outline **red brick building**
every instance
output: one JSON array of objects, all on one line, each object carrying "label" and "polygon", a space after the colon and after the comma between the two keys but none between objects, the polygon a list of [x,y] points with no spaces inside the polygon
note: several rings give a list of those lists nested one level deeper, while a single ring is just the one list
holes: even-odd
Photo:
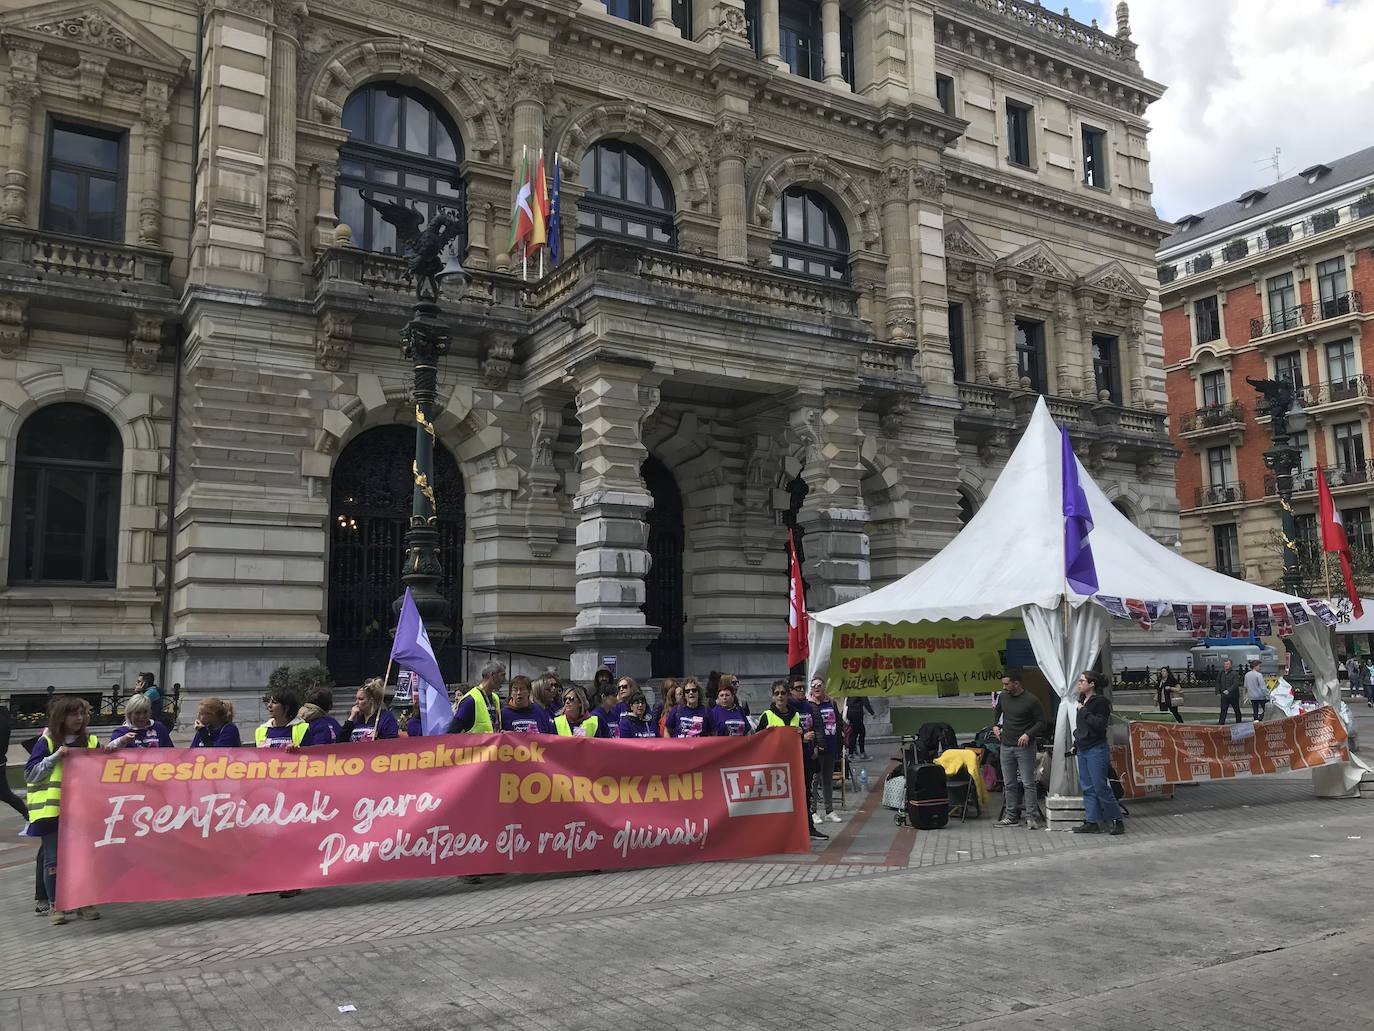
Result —
[{"label": "red brick building", "polygon": [[1360,560],[1374,553],[1370,508],[1374,493],[1370,416],[1374,401],[1370,377],[1374,372],[1374,263],[1374,147],[1300,172],[1175,223],[1178,231],[1164,240],[1158,252],[1166,383],[1171,437],[1181,453],[1175,468],[1183,548],[1190,559],[1256,582],[1277,583],[1282,573],[1278,497],[1262,456],[1272,442],[1267,418],[1256,417],[1257,394],[1245,379],[1285,378],[1293,382],[1307,417],[1294,442],[1302,451],[1302,469],[1295,475],[1294,508],[1308,589],[1323,590],[1323,572],[1316,543],[1316,479],[1318,469],[1326,477]]}]

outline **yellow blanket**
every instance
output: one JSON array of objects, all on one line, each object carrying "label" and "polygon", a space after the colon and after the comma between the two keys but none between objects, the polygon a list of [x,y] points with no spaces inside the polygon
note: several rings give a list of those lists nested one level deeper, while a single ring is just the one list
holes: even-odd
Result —
[{"label": "yellow blanket", "polygon": [[971,776],[976,786],[980,805],[985,807],[988,803],[988,793],[978,765],[978,750],[961,748],[944,750],[934,761],[944,769],[948,775],[966,772]]}]

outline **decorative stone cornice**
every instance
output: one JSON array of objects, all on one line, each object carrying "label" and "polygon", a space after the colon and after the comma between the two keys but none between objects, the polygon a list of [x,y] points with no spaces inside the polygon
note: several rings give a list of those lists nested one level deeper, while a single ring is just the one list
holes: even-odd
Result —
[{"label": "decorative stone cornice", "polygon": [[126,353],[129,366],[137,371],[150,372],[155,369],[160,359],[163,336],[163,319],[161,315],[147,314],[135,311],[130,318],[129,336],[126,345]]},{"label": "decorative stone cornice", "polygon": [[747,160],[753,142],[756,127],[752,121],[731,116],[726,116],[716,123],[711,138],[710,149],[712,164],[718,164],[722,159],[731,158]]}]

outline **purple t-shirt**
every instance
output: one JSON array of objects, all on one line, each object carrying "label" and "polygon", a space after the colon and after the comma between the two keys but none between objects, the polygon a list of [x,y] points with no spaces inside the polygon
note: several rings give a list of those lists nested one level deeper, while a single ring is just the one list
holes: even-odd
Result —
[{"label": "purple t-shirt", "polygon": [[423,736],[422,724],[419,717],[410,717],[407,722],[406,732],[408,737],[414,737]]},{"label": "purple t-shirt", "polygon": [[834,756],[838,756],[840,749],[839,724],[839,712],[835,702],[828,700],[822,703],[813,703],[819,712],[824,736],[824,745],[827,752]]},{"label": "purple t-shirt", "polygon": [[238,727],[232,723],[227,723],[216,728],[203,728],[195,731],[190,747],[241,747],[241,739]]},{"label": "purple t-shirt", "polygon": [[324,715],[311,721],[301,743],[302,747],[328,745],[336,743],[341,728],[338,722],[332,716]]},{"label": "purple t-shirt", "polygon": [[669,714],[667,728],[669,737],[678,738],[694,738],[708,735],[708,710],[703,706],[691,708],[684,705],[677,705]]},{"label": "purple t-shirt", "polygon": [[141,748],[174,747],[167,729],[161,722],[154,720],[146,728],[136,729],[128,725],[123,725],[113,730],[110,741],[115,741],[127,734],[133,733],[135,740],[125,747]]},{"label": "purple t-shirt", "polygon": [[546,711],[537,703],[532,702],[529,708],[516,710],[504,705],[501,714],[501,722],[504,730],[519,733],[557,734],[556,729]]},{"label": "purple t-shirt", "polygon": [[592,715],[597,716],[599,722],[598,737],[615,738],[619,737],[619,723],[620,715],[618,706],[614,706],[609,711],[601,707],[594,709]]},{"label": "purple t-shirt", "polygon": [[368,741],[376,739],[391,739],[399,737],[399,724],[394,714],[388,709],[383,709],[373,719],[353,725],[350,736],[350,742]]},{"label": "purple t-shirt", "polygon": [[815,729],[815,716],[813,704],[807,699],[800,702],[789,702],[790,707],[798,714],[800,725],[804,733]]},{"label": "purple t-shirt", "polygon": [[288,724],[284,726],[277,726],[269,724],[266,727],[266,737],[257,747],[275,749],[287,747],[292,744],[294,724]]},{"label": "purple t-shirt", "polygon": [[627,712],[620,717],[617,736],[622,739],[641,738],[658,738],[658,728],[656,724],[647,718],[639,719]]},{"label": "purple t-shirt", "polygon": [[740,708],[726,709],[721,706],[717,705],[710,710],[708,722],[708,734],[715,736],[746,736],[749,732],[750,728],[747,715]]}]

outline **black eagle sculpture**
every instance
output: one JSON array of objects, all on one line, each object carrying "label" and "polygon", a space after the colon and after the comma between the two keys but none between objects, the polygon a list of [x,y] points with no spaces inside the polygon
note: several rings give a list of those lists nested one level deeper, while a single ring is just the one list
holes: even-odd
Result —
[{"label": "black eagle sculpture", "polygon": [[408,276],[414,281],[418,298],[423,301],[436,301],[439,293],[438,276],[445,266],[443,254],[453,241],[462,239],[456,251],[460,256],[466,249],[466,217],[462,200],[458,210],[442,208],[425,225],[422,215],[412,207],[401,203],[377,200],[364,190],[358,192],[365,203],[379,213],[383,220],[395,228],[398,243],[408,263]]}]

